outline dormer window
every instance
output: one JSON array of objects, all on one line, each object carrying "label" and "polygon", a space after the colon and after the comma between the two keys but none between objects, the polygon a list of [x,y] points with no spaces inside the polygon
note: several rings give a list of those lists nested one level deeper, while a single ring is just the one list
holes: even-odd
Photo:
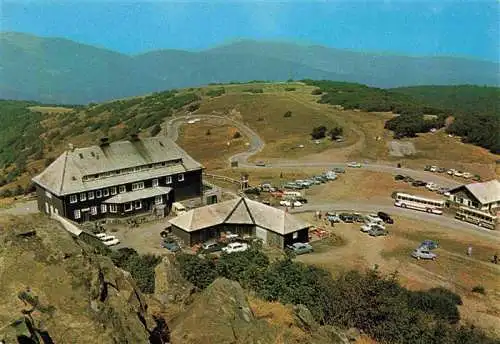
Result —
[{"label": "dormer window", "polygon": [[179,174],[178,177],[178,181],[180,182],[184,181],[184,174]]}]

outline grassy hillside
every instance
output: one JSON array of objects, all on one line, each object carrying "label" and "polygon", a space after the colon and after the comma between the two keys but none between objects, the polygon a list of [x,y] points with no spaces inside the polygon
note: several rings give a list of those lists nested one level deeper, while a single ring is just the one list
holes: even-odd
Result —
[{"label": "grassy hillside", "polygon": [[[443,110],[432,108],[409,96],[392,91],[371,88],[358,84],[306,81],[308,82],[231,84],[159,92],[145,96],[77,107],[46,106],[31,102],[0,101],[0,114],[7,125],[0,127],[0,157],[2,161],[0,173],[0,193],[7,195],[24,191],[29,185],[30,177],[39,172],[71,144],[78,146],[94,145],[102,136],[108,136],[112,141],[126,138],[129,134],[138,133],[143,137],[164,133],[164,123],[174,115],[218,114],[246,124],[258,133],[266,144],[263,150],[251,159],[270,161],[281,159],[307,159],[313,161],[335,161],[368,160],[393,163],[405,160],[405,165],[417,167],[429,163],[469,170],[487,176],[491,174],[491,166],[498,157],[481,148],[459,142],[454,138],[449,138],[444,131],[419,135],[401,142],[415,145],[417,154],[403,158],[391,156],[388,146],[393,139],[393,133],[385,128],[387,121],[396,118],[391,110],[413,116],[419,112],[438,113]],[[245,150],[249,142],[248,137],[235,135],[238,129],[228,122],[204,120],[195,124],[180,126],[179,144],[211,171],[226,169],[229,156]],[[313,129],[323,126],[330,130],[341,126],[344,142],[337,142],[327,137],[317,140],[311,137]]]},{"label": "grassy hillside", "polygon": [[275,42],[242,41],[200,52],[193,52],[174,50],[160,50],[132,56],[59,38],[44,38],[18,33],[5,32],[0,34],[0,50],[2,54],[0,61],[0,98],[11,99],[27,99],[53,103],[81,103],[98,102],[173,88],[190,87],[217,82],[245,82],[252,80],[324,79],[357,82],[379,87],[431,84],[475,84],[498,85],[498,63],[455,58],[412,57],[370,54],[321,47]]}]

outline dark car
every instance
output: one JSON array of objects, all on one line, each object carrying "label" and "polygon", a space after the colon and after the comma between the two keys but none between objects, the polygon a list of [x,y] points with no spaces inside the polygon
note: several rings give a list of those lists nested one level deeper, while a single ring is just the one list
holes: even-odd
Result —
[{"label": "dark car", "polygon": [[301,197],[297,197],[296,196],[295,201],[297,201],[303,204],[308,203],[308,200],[305,198]]},{"label": "dark car", "polygon": [[339,218],[344,222],[348,223],[352,223],[354,222],[354,218],[352,214],[344,213],[343,213],[339,215]]},{"label": "dark car", "polygon": [[400,180],[404,180],[405,178],[405,176],[401,175],[397,174],[399,175],[397,175],[393,178],[398,181]]},{"label": "dark car", "polygon": [[431,240],[424,240],[420,245],[419,247],[420,249],[425,248],[428,250],[432,250],[437,249],[439,245],[438,242]]},{"label": "dark car", "polygon": [[448,170],[445,168],[441,168],[443,167],[439,168],[438,168],[437,172],[440,173],[444,173]]},{"label": "dark car", "polygon": [[405,182],[411,183],[415,180],[413,178],[409,176],[405,176],[404,179]]},{"label": "dark car", "polygon": [[378,211],[377,216],[381,219],[386,223],[389,224],[393,224],[394,222],[392,218],[391,218],[389,214],[383,212],[379,212]]},{"label": "dark car", "polygon": [[427,183],[423,181],[417,180],[412,182],[412,186],[419,187],[425,186]]},{"label": "dark car", "polygon": [[424,171],[430,171],[431,170],[431,166],[429,165],[427,165],[424,167]]},{"label": "dark car", "polygon": [[203,244],[200,250],[201,252],[199,253],[211,253],[221,251],[224,246],[220,243],[216,241],[208,241],[204,243]]},{"label": "dark car", "polygon": [[352,217],[354,222],[363,223],[365,222],[365,220],[364,216],[358,213],[354,213],[353,215],[352,213]]},{"label": "dark car", "polygon": [[163,240],[162,245],[163,248],[167,248],[168,250],[172,252],[176,252],[180,250],[181,249],[177,243],[172,239],[168,239],[168,238]]}]

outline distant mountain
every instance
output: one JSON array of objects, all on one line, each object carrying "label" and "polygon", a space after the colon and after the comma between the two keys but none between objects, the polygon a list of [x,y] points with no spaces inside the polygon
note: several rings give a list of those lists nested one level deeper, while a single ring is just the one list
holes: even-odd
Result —
[{"label": "distant mountain", "polygon": [[215,82],[262,80],[278,81],[290,79],[322,79],[357,82],[379,87],[391,87],[436,84],[462,84],[499,85],[499,63],[447,57],[411,57],[362,53],[316,46],[306,46],[289,43],[271,42],[241,41],[200,52],[193,52],[174,50],[160,50],[131,56],[59,38],[44,38],[20,33],[0,32],[0,98],[34,100],[52,103],[80,103],[97,102],[152,92],[166,89],[197,86]]}]

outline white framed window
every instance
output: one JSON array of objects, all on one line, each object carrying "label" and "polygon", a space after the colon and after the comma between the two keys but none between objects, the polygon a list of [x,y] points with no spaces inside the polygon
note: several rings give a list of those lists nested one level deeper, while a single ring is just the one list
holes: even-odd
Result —
[{"label": "white framed window", "polygon": [[172,182],[172,177],[171,176],[167,176],[166,179],[166,184],[171,184]]},{"label": "white framed window", "polygon": [[74,219],[80,219],[81,217],[81,211],[77,209],[78,210],[74,210]]},{"label": "white framed window", "polygon": [[142,208],[142,204],[141,200],[138,200],[134,202],[135,209],[140,209]]},{"label": "white framed window", "polygon": [[77,203],[78,199],[77,195],[70,195],[69,198],[70,203]]},{"label": "white framed window", "polygon": [[105,188],[107,189],[103,189],[103,196],[105,197],[109,196],[109,189]]},{"label": "white framed window", "polygon": [[138,183],[133,183],[132,186],[132,191],[143,189],[144,189],[144,182],[136,182]]},{"label": "white framed window", "polygon": [[128,212],[133,210],[133,205],[130,201],[129,203],[126,203],[125,206],[124,210],[127,212]]},{"label": "white framed window", "polygon": [[160,194],[159,196],[155,196],[155,205],[161,205],[163,202],[162,196]]},{"label": "white framed window", "polygon": [[111,195],[116,195],[117,193],[117,187],[111,187]]},{"label": "white framed window", "polygon": [[92,216],[93,215],[97,215],[98,211],[97,210],[97,206],[92,206],[90,210]]},{"label": "white framed window", "polygon": [[117,205],[115,204],[110,204],[109,207],[109,211],[112,213],[117,213]]},{"label": "white framed window", "polygon": [[86,193],[81,193],[80,196],[80,201],[85,201],[86,199]]},{"label": "white framed window", "polygon": [[96,196],[96,198],[101,198],[102,196],[102,190],[96,190],[95,194]]},{"label": "white framed window", "polygon": [[159,180],[157,179],[153,179],[152,182],[152,187],[158,187],[159,185]]},{"label": "white framed window", "polygon": [[178,176],[178,180],[179,182],[184,181],[184,174],[179,174]]},{"label": "white framed window", "polygon": [[91,191],[89,192],[88,193],[88,199],[90,200],[94,199],[94,193],[95,192]]},{"label": "white framed window", "polygon": [[120,185],[119,188],[119,193],[124,193],[126,192],[126,188],[125,185]]},{"label": "white framed window", "polygon": [[101,207],[101,213],[106,213],[107,211],[107,205],[105,204],[101,204],[100,209]]}]

